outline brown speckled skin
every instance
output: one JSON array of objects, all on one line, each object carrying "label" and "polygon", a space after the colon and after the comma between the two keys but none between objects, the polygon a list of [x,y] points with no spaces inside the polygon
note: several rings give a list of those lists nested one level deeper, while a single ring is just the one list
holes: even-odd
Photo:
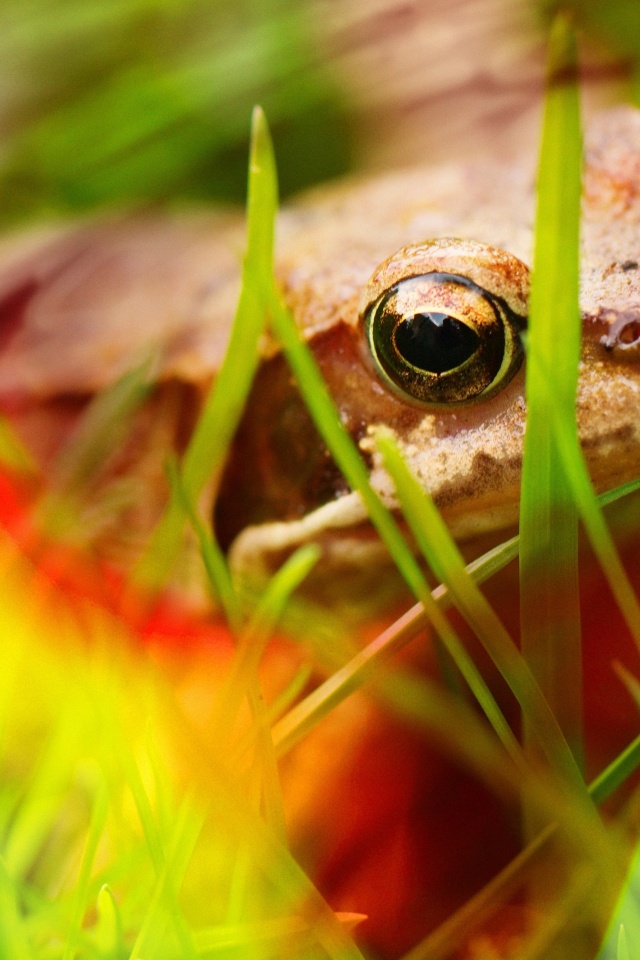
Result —
[{"label": "brown speckled skin", "polygon": [[[377,381],[361,343],[360,308],[386,285],[378,267],[395,251],[426,238],[451,236],[488,243],[530,264],[534,199],[531,157],[524,168],[463,165],[407,171],[360,185],[319,192],[298,214],[295,210],[283,225],[279,273],[288,303],[312,341],[344,419],[373,460],[372,482],[391,506],[394,495],[363,428],[383,423],[393,430],[414,472],[432,493],[454,533],[461,539],[511,524],[517,519],[522,443],[525,422],[524,369],[504,389],[483,402],[450,409],[419,410],[404,402]],[[581,305],[583,316],[583,343],[578,402],[579,427],[591,472],[600,490],[636,477],[640,469],[640,362],[636,351],[607,350],[601,341],[618,317],[640,318],[640,112],[619,108],[596,117],[587,138],[582,240]],[[284,550],[308,537],[320,537],[337,563],[346,560],[351,549],[364,560],[361,530],[363,515],[357,497],[343,497],[298,521],[245,531],[235,545],[236,561],[249,565],[272,549]],[[332,377],[331,362],[317,333],[341,329],[342,352],[349,341],[353,365]],[[512,258],[504,258],[482,281],[503,297],[513,279],[509,274]],[[401,256],[384,265],[389,285],[398,281]],[[359,538],[349,545],[344,528],[352,523]]]},{"label": "brown speckled skin", "polygon": [[[433,494],[457,537],[466,537],[507,525],[516,519],[525,413],[523,369],[504,389],[482,403],[428,411],[405,403],[378,381],[363,343],[359,313],[371,276],[376,289],[398,279],[398,257],[380,273],[380,265],[406,245],[442,236],[481,241],[530,264],[534,199],[532,184],[535,159],[527,156],[520,167],[468,163],[402,171],[364,182],[349,182],[316,191],[282,214],[279,225],[277,274],[286,300],[319,359],[344,419],[371,462],[373,486],[393,505],[393,493],[372,449],[369,430],[382,422],[394,431],[413,470]],[[46,405],[54,398],[86,397],[109,384],[153,345],[158,349],[157,378],[205,386],[215,374],[226,345],[238,283],[243,228],[235,218],[217,215],[185,216],[172,219],[147,216],[7,238],[0,252],[0,405],[17,416],[32,404]],[[598,488],[613,486],[637,475],[640,469],[640,369],[635,350],[608,350],[600,341],[622,316],[632,324],[640,312],[640,113],[623,107],[596,117],[588,136],[583,229],[581,305],[584,329],[578,408],[580,432]],[[283,521],[265,524],[269,507],[265,506],[260,526],[246,529],[233,548],[237,564],[260,564],[273,550],[278,556],[309,537],[321,537],[336,561],[365,556],[361,534],[364,514],[358,499],[326,483],[330,502],[314,510],[321,497],[285,507]],[[482,273],[509,297],[509,272],[496,258],[495,271]],[[261,432],[265,423],[265,406],[247,411],[247,422]]]}]

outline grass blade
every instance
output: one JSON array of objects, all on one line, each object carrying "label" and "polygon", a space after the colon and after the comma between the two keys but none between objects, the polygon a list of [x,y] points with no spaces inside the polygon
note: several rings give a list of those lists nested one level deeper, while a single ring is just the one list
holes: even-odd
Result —
[{"label": "grass blade", "polygon": [[293,592],[306,577],[319,558],[318,548],[307,544],[294,553],[273,576],[266,587],[248,625],[237,634],[238,642],[234,657],[216,701],[215,717],[222,730],[230,731],[233,727],[239,707],[245,694],[255,688],[258,676],[258,669],[268,640]]},{"label": "grass blade", "polygon": [[294,321],[271,287],[269,299],[273,327],[295,376],[302,395],[317,428],[351,487],[359,493],[367,509],[370,519],[390,553],[400,572],[415,595],[424,605],[429,619],[507,750],[515,758],[520,758],[520,751],[517,741],[492,694],[457,635],[432,598],[430,589],[411,550],[392,516],[369,484],[368,471],[342,423],[311,352],[300,338]]},{"label": "grass blade", "polygon": [[168,461],[167,469],[173,500],[181,509],[193,528],[210,585],[221,606],[231,630],[236,636],[240,629],[241,621],[240,605],[225,558],[210,530],[204,523],[198,514],[195,505],[188,494],[175,458]]},{"label": "grass blade", "polygon": [[405,516],[424,556],[438,578],[447,585],[456,605],[475,632],[520,704],[527,722],[550,762],[553,770],[586,799],[584,782],[555,717],[544,698],[528,666],[499,619],[468,573],[458,549],[428,493],[424,491],[407,467],[392,437],[380,431],[377,437],[377,443],[387,470],[392,478]]},{"label": "grass blade", "polygon": [[0,416],[0,466],[17,471],[28,476],[38,476],[38,467],[30,453],[16,434],[8,420],[4,416]]},{"label": "grass blade", "polygon": [[[132,418],[142,405],[152,389],[153,358],[151,357],[121,377],[110,387],[95,396],[83,416],[79,429],[75,431],[67,445],[56,460],[55,469],[55,487],[59,496],[81,497],[83,492],[102,469],[112,452],[119,449],[131,428]],[[55,511],[55,502],[50,509]]]},{"label": "grass blade", "polygon": [[17,899],[17,886],[8,871],[4,859],[0,856],[0,949],[2,957],[8,960],[31,960],[32,954],[28,944],[28,937],[25,923]]},{"label": "grass blade", "polygon": [[[302,739],[324,716],[356,690],[367,684],[388,660],[411,642],[429,623],[423,604],[418,603],[339,669],[328,679],[278,721],[274,728],[274,738],[279,752],[284,753]],[[497,573],[518,555],[519,537],[516,536],[489,551],[467,566],[468,575],[480,583]],[[598,499],[603,506],[640,489],[640,479],[602,495]],[[444,584],[432,591],[433,600],[444,609],[451,605],[452,599],[450,592]]]},{"label": "grass blade", "polygon": [[[256,107],[253,117],[248,194],[248,229],[247,249],[244,261],[242,289],[226,355],[184,456],[181,471],[186,495],[191,502],[197,502],[208,481],[218,473],[240,418],[259,359],[257,345],[264,326],[266,312],[262,293],[265,281],[273,272],[273,227],[277,206],[277,180],[272,145],[264,114]],[[137,571],[137,580],[156,589],[167,577],[178,553],[185,520],[183,509],[174,497],[156,528]]]},{"label": "grass blade", "polygon": [[178,813],[174,830],[162,869],[158,877],[146,916],[130,954],[130,960],[140,960],[141,957],[154,956],[163,937],[167,925],[172,921],[179,944],[180,954],[186,960],[195,960],[197,955],[190,927],[185,921],[177,901],[177,894],[183,881],[186,870],[203,823],[203,818],[194,808],[192,797],[186,796]]},{"label": "grass blade", "polygon": [[[485,886],[435,930],[404,956],[402,960],[445,960],[469,933],[497,912],[500,908],[523,884],[526,871],[535,865],[557,833],[557,824],[550,823],[505,867]],[[630,773],[640,765],[640,736],[622,752],[587,788],[595,803],[599,804],[608,798]],[[613,960],[614,954],[608,953],[603,956],[598,955],[598,960]]]},{"label": "grass blade", "polygon": [[[558,409],[551,411],[551,422],[556,433],[560,457],[567,477],[571,485],[572,493],[591,545],[607,580],[608,585],[621,611],[636,646],[640,651],[640,604],[623,566],[611,535],[598,505],[600,500],[596,495],[576,439],[574,444],[575,428]],[[637,488],[637,482],[633,481],[629,486]],[[573,455],[576,447],[579,455]]]},{"label": "grass blade", "polygon": [[640,764],[640,736],[639,736],[609,764],[590,785],[589,791],[595,803],[601,804],[630,777]]},{"label": "grass blade", "polygon": [[96,906],[97,919],[93,938],[100,953],[107,957],[123,955],[125,951],[123,939],[123,927],[119,908],[113,893],[108,884],[103,884],[98,894]]},{"label": "grass blade", "polygon": [[85,849],[81,865],[79,878],[75,888],[71,921],[63,954],[63,960],[72,960],[76,953],[77,943],[82,930],[82,926],[89,899],[89,887],[92,869],[98,845],[102,835],[107,817],[108,807],[108,798],[106,785],[100,775],[98,779],[96,794],[93,800],[94,805]]},{"label": "grass blade", "polygon": [[[273,732],[274,739],[279,755],[284,754],[305,736],[326,715],[355,691],[362,688],[374,679],[387,661],[411,642],[415,637],[429,626],[430,621],[423,603],[418,603],[349,660],[303,700],[297,704],[274,725]],[[514,538],[469,565],[469,574],[481,580],[486,579],[517,556],[517,539]],[[441,585],[432,592],[433,601],[445,610],[451,603],[451,596],[447,586]]]},{"label": "grass blade", "polygon": [[[524,446],[520,522],[521,650],[577,759],[582,765],[582,660],[577,565],[577,511],[560,452],[558,435],[549,430],[550,408],[557,405],[569,411],[575,437],[571,446],[574,456],[580,456],[575,417],[581,327],[578,304],[581,141],[574,38],[567,18],[557,16],[550,35],[547,94],[538,181],[538,203],[527,343],[527,425]],[[524,715],[524,743],[533,748],[536,739],[529,716]],[[547,382],[541,374],[543,369],[550,374]]]},{"label": "grass blade", "polygon": [[609,929],[595,960],[628,960],[632,957],[636,956],[637,946],[640,942],[640,847],[636,847],[621,893],[614,911]]},{"label": "grass blade", "polygon": [[628,942],[624,925],[622,923],[620,926],[617,943],[616,960],[630,960]]}]

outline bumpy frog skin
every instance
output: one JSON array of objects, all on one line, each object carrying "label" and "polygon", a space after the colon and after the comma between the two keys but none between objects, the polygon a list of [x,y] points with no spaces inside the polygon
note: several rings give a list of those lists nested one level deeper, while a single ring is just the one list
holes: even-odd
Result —
[{"label": "bumpy frog skin", "polygon": [[[282,214],[279,224],[277,274],[285,298],[319,362],[346,425],[370,464],[372,485],[394,507],[393,491],[373,448],[371,430],[382,423],[393,431],[412,469],[434,497],[456,537],[464,538],[510,525],[517,517],[525,413],[523,365],[506,383],[471,402],[425,406],[401,395],[377,370],[366,341],[362,315],[373,301],[405,276],[433,272],[469,276],[477,286],[522,312],[532,245],[534,160],[528,157],[521,167],[470,163],[412,170],[316,191]],[[0,254],[0,404],[43,458],[55,451],[54,428],[65,420],[58,412],[108,386],[142,356],[151,343],[159,347],[156,380],[193,401],[215,376],[225,349],[237,291],[243,226],[231,216],[209,214],[169,219],[146,216],[63,228],[6,240]],[[638,476],[640,465],[640,113],[622,107],[595,118],[587,139],[582,236],[581,293],[583,340],[578,403],[579,431],[592,476],[600,490]],[[359,497],[348,491],[311,426],[274,345],[264,341],[264,356],[221,490],[216,515],[222,538],[239,566],[271,565],[301,542],[319,539],[333,564],[367,563],[375,547]]]}]

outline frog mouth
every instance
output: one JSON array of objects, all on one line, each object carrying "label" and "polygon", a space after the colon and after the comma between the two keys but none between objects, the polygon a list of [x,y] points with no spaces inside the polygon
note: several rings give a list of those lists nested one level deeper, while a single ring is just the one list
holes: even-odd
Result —
[{"label": "frog mouth", "polygon": [[263,364],[255,379],[244,417],[240,423],[222,476],[213,511],[213,521],[218,541],[225,553],[243,529],[276,522],[295,523],[319,508],[340,498],[349,492],[349,487],[318,433],[283,358],[275,356]]}]

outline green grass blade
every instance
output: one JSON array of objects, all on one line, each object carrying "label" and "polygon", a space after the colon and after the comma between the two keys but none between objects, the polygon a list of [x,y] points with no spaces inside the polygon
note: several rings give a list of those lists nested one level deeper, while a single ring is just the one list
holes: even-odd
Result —
[{"label": "green grass blade", "polygon": [[616,955],[616,960],[630,960],[630,956],[627,937],[624,924],[620,924],[620,927],[618,935]]},{"label": "green grass blade", "polygon": [[342,423],[329,392],[311,352],[301,340],[293,318],[282,304],[275,290],[271,289],[270,294],[271,320],[274,331],[280,342],[295,377],[304,400],[315,424],[352,489],[357,490],[363,500],[371,520],[388,549],[393,560],[411,589],[416,593],[424,588],[424,580],[419,567],[391,514],[384,506],[369,484],[368,471]]},{"label": "green grass blade", "polygon": [[[538,179],[538,203],[527,343],[527,424],[524,445],[520,518],[521,639],[523,653],[580,764],[582,760],[582,660],[577,565],[577,511],[561,457],[558,435],[548,429],[554,405],[569,411],[575,436],[570,450],[580,457],[575,424],[575,410],[581,330],[578,304],[581,141],[574,38],[569,22],[562,14],[555,19],[550,38],[547,93]],[[535,740],[528,716],[524,716],[524,742],[532,746]],[[541,369],[554,376],[546,383]]]},{"label": "green grass blade", "polygon": [[14,91],[3,128],[3,148],[0,163],[0,216],[5,224],[19,218],[45,218],[89,208],[126,208],[191,202],[242,201],[242,162],[247,139],[246,118],[254,102],[264,102],[284,139],[283,179],[289,192],[345,171],[350,165],[345,117],[347,91],[337,82],[327,58],[317,56],[315,18],[293,0],[214,2],[202,6],[194,0],[169,5],[162,0],[108,0],[88,6],[75,0],[62,0],[52,19],[46,0],[8,1],[0,6],[0,88]]},{"label": "green grass blade", "polygon": [[293,592],[302,582],[319,559],[319,549],[313,545],[306,545],[297,550],[270,579],[247,626],[237,633],[237,646],[234,657],[216,701],[215,718],[221,729],[228,732],[233,728],[240,705],[245,694],[253,689],[257,680],[259,666],[268,640]]},{"label": "green grass blade", "polygon": [[640,764],[640,735],[617,756],[598,776],[590,785],[589,790],[596,804],[602,803],[613,793],[633,774]]},{"label": "green grass blade", "polygon": [[285,714],[300,697],[312,678],[314,671],[314,667],[308,663],[301,666],[296,672],[290,681],[268,705],[267,719],[271,726],[281,719]]},{"label": "green grass blade", "polygon": [[147,851],[155,874],[159,875],[165,867],[165,858],[161,834],[155,819],[150,800],[141,775],[139,767],[130,745],[123,732],[112,725],[111,735],[114,751],[117,750],[117,757],[131,795],[143,833]]},{"label": "green grass blade", "polygon": [[200,552],[211,588],[218,599],[232,632],[237,635],[241,625],[241,611],[239,602],[225,558],[216,540],[198,514],[195,505],[188,494],[175,458],[167,463],[167,469],[173,500],[181,509],[189,521],[197,538]]},{"label": "green grass blade", "polygon": [[468,573],[459,551],[431,498],[409,471],[392,437],[385,432],[379,430],[376,440],[386,468],[392,478],[405,517],[425,558],[438,578],[447,585],[456,605],[475,632],[520,704],[525,718],[556,773],[573,786],[586,800],[586,790],[582,777],[555,717],[544,698],[527,664],[501,622]]},{"label": "green grass blade", "polygon": [[203,823],[203,817],[195,811],[192,797],[186,796],[177,815],[175,826],[163,867],[157,878],[156,886],[147,911],[147,915],[139,932],[130,955],[130,960],[147,960],[157,955],[158,945],[162,942],[165,929],[171,923],[174,927],[179,944],[180,956],[187,960],[196,960],[197,955],[191,931],[183,916],[177,901],[177,895]]},{"label": "green grass blade", "polygon": [[104,466],[107,460],[123,443],[131,427],[132,418],[148,396],[152,388],[153,358],[149,358],[119,378],[112,386],[96,395],[84,414],[80,425],[56,460],[54,472],[56,490],[67,496],[81,495],[83,491]]},{"label": "green grass blade", "polygon": [[215,472],[219,470],[240,418],[258,361],[257,342],[264,328],[265,308],[259,294],[261,281],[273,273],[274,227],[278,204],[277,178],[273,148],[266,120],[260,108],[256,108],[253,115],[247,208],[248,228],[247,252],[244,260],[242,293],[225,360],[218,374],[215,387],[206,403],[184,457],[182,469],[184,484],[190,496],[195,499]]},{"label": "green grass blade", "polygon": [[97,920],[93,933],[94,942],[103,956],[110,957],[123,955],[125,951],[123,939],[123,926],[119,907],[112,891],[108,884],[104,884],[99,891],[96,904]]},{"label": "green grass blade", "polygon": [[[254,952],[250,956],[266,960],[276,957],[290,956],[292,947],[299,939],[301,948],[304,943],[303,934],[313,935],[313,931],[305,921],[295,915],[249,924],[224,925],[199,931],[196,937],[197,947],[203,955],[215,957],[220,955],[226,959],[232,947],[243,953],[238,952],[237,956],[247,957],[246,951],[253,947]],[[350,929],[365,918],[361,915],[353,914],[335,914],[346,929]],[[300,956],[310,956],[306,952]]]},{"label": "green grass blade", "polygon": [[29,947],[26,926],[17,901],[17,887],[7,869],[4,859],[0,856],[0,955],[7,960],[32,960],[33,954]]},{"label": "green grass blade", "polygon": [[[575,430],[558,409],[551,412],[551,421],[557,437],[560,456],[567,477],[571,485],[572,493],[591,545],[607,580],[608,585],[623,615],[636,646],[640,651],[640,604],[623,566],[609,530],[599,508],[599,502],[611,502],[607,500],[599,500],[594,491],[586,465],[578,447],[578,454],[574,456],[572,444],[574,440]],[[625,486],[630,490],[638,487],[638,481]]]},{"label": "green grass blade", "polygon": [[8,420],[4,416],[0,416],[0,466],[28,475],[37,475],[38,468],[30,453],[16,434]]},{"label": "green grass blade", "polygon": [[640,681],[626,666],[619,661],[614,661],[613,668],[629,694],[635,705],[636,709],[640,711]]},{"label": "green grass blade", "polygon": [[517,742],[495,699],[457,635],[432,598],[430,589],[411,550],[405,541],[394,519],[370,486],[367,468],[358,453],[342,423],[311,352],[300,338],[293,318],[280,301],[274,289],[270,289],[269,296],[272,325],[294,374],[303,397],[316,426],[349,484],[360,494],[373,524],[407,583],[417,597],[425,606],[429,619],[509,753],[519,759],[520,751]]},{"label": "green grass blade", "polygon": [[[389,659],[400,651],[429,626],[430,621],[423,603],[418,603],[332,674],[329,678],[293,708],[274,725],[273,735],[279,754],[285,753],[304,737],[319,721],[357,689],[361,688],[374,678]],[[482,581],[501,569],[517,555],[517,538],[513,538],[505,544],[492,550],[469,565],[469,574]],[[447,586],[441,585],[432,592],[433,601],[445,610],[451,603],[451,596]]]},{"label": "green grass blade", "polygon": [[[53,468],[49,491],[38,506],[38,519],[45,532],[52,536],[87,542],[88,521],[83,512],[87,496],[93,497],[92,487],[103,475],[114,455],[127,441],[135,421],[135,416],[152,390],[153,357],[150,356],[92,399],[66,444],[56,458]],[[128,487],[120,478],[109,484],[101,495],[107,511],[128,506],[136,495],[135,485]],[[120,491],[114,493],[120,482]]]},{"label": "green grass blade", "polygon": [[[461,940],[497,912],[506,901],[522,886],[524,876],[545,852],[549,843],[557,834],[557,825],[551,822],[486,885],[433,932],[404,956],[402,960],[447,960]],[[627,777],[640,763],[640,738],[638,738],[589,785],[588,790],[594,801],[600,803],[607,799],[623,781],[620,772],[623,767]],[[613,960],[612,953],[605,956],[599,956],[597,960]]]},{"label": "green grass blade", "polygon": [[108,797],[106,785],[100,776],[98,783],[96,793],[93,799],[93,809],[84,853],[80,869],[80,874],[74,892],[71,920],[63,955],[63,960],[73,960],[76,954],[78,940],[81,934],[83,922],[89,901],[89,887],[91,875],[99,841],[102,835],[107,817],[108,807]]},{"label": "green grass blade", "polygon": [[436,930],[429,934],[407,953],[403,955],[402,960],[447,960],[453,954],[462,940],[467,940],[470,933],[489,917],[496,913],[504,904],[522,885],[522,872],[536,863],[540,855],[544,852],[549,841],[555,834],[555,826],[551,823],[533,840],[505,867],[461,907],[449,916]]},{"label": "green grass blade", "polygon": [[303,582],[320,559],[321,553],[320,548],[314,544],[307,544],[296,550],[274,574],[265,586],[255,610],[246,630],[246,644],[255,651],[256,665],[259,661],[264,643],[277,624],[292,594]]},{"label": "green grass blade", "polygon": [[637,846],[622,886],[621,892],[614,910],[609,928],[595,960],[629,960],[637,955],[637,948],[640,943],[640,847]]},{"label": "green grass blade", "polygon": [[247,695],[253,723],[253,731],[256,747],[254,758],[254,766],[256,793],[259,799],[259,807],[266,823],[285,849],[287,845],[287,835],[285,809],[276,756],[267,717],[267,712],[257,672],[251,681]]},{"label": "green grass blade", "polygon": [[74,729],[75,717],[70,715],[70,711],[62,709],[58,722],[28,785],[3,846],[3,854],[9,874],[18,877],[27,873],[57,817],[65,792],[70,774],[70,759],[77,744],[77,736]]},{"label": "green grass blade", "polygon": [[[430,622],[423,605],[419,603],[362,650],[280,719],[274,727],[274,738],[279,754],[285,753],[308,734],[311,729],[353,692],[368,683],[386,662],[415,638]],[[518,554],[519,537],[514,537],[471,563],[467,573],[480,583],[500,570]],[[640,480],[626,484],[599,497],[599,502],[605,505],[640,489]],[[433,591],[433,598],[444,610],[453,601],[447,587],[442,586]]]},{"label": "green grass blade", "polygon": [[[264,115],[257,107],[253,116],[249,174],[248,199],[247,249],[244,261],[242,289],[226,355],[184,456],[181,471],[185,492],[190,501],[196,502],[208,481],[220,471],[227,450],[238,424],[258,362],[258,341],[264,327],[266,313],[262,293],[266,277],[271,277],[273,268],[273,227],[277,208],[277,181],[272,144]],[[158,587],[166,579],[178,553],[185,520],[180,504],[173,499],[156,529],[137,571],[137,579],[152,587]]]},{"label": "green grass blade", "polygon": [[[295,706],[275,724],[273,732],[278,751],[284,753],[296,744],[326,715],[353,692],[368,683],[388,660],[411,642],[429,623],[423,604],[418,603],[334,673],[331,677]],[[467,566],[468,575],[479,584],[498,572],[518,555],[519,537],[514,537],[475,560]],[[602,495],[598,499],[600,504],[605,505],[640,489],[640,479]],[[445,610],[452,602],[451,594],[444,584],[432,591],[433,599]],[[626,773],[621,776],[620,783],[635,768],[632,764]]]},{"label": "green grass blade", "polygon": [[597,497],[597,502],[601,508],[606,506],[640,489],[640,478],[638,478],[604,493]]}]

